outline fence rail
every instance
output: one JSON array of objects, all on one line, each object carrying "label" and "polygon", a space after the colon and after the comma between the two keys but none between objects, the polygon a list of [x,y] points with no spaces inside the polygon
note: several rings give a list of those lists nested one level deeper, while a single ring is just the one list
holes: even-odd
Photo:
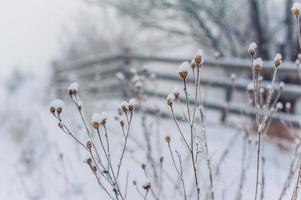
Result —
[{"label": "fence rail", "polygon": [[[176,58],[161,56],[150,56],[124,52],[111,54],[90,56],[82,59],[75,60],[71,62],[54,63],[54,76],[53,80],[57,86],[57,91],[60,92],[67,83],[71,81],[70,74],[75,75],[77,81],[82,80],[85,84],[85,88],[92,92],[94,91],[110,93],[110,89],[115,94],[119,92],[121,96],[124,91],[118,86],[118,82],[115,76],[117,72],[122,71],[124,72],[133,66],[138,65],[140,66],[147,65],[149,70],[155,73],[158,80],[171,84],[176,84],[179,80],[175,72],[170,72],[162,70],[153,70],[153,66],[166,65],[178,66],[182,62],[186,60],[190,60],[190,58]],[[231,88],[235,85],[235,91],[241,93],[246,91],[246,87],[251,81],[247,76],[237,79],[234,84],[229,78],[224,75],[224,77],[217,76],[215,77],[202,77],[201,82],[202,86],[208,86],[218,88],[225,90],[224,102],[220,103],[215,103],[211,100],[206,100],[206,106],[211,109],[220,110],[222,114],[221,118],[224,122],[228,113],[232,113],[237,114],[241,113],[244,109],[236,105],[233,101]],[[228,74],[232,72],[244,74],[250,74],[250,60],[246,59],[209,59],[205,61],[205,68],[218,69]],[[279,70],[279,75],[288,79],[295,83],[286,84],[282,92],[282,96],[297,100],[301,95],[301,88],[299,84],[297,69],[295,64],[290,62],[283,62]],[[292,122],[296,126],[301,123],[296,114],[278,114],[275,118],[281,119]],[[272,74],[273,66],[273,61],[265,61],[263,68],[263,73]],[[148,88],[146,92],[149,95],[154,97],[165,98],[165,93]],[[100,80],[100,84],[93,84],[94,80]],[[268,82],[263,81],[261,85],[267,86]],[[280,89],[277,85],[276,92]]]}]

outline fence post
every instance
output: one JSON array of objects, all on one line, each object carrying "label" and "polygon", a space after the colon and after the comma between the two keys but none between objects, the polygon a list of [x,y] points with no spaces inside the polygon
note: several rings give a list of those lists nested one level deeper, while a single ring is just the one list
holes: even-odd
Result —
[{"label": "fence post", "polygon": [[[131,63],[130,52],[130,48],[126,47],[122,50],[122,62],[121,71],[124,75],[125,76],[125,80],[129,81],[129,70]],[[122,97],[124,98],[128,98],[130,97],[130,93],[128,85],[124,84],[122,84],[121,87]]]}]

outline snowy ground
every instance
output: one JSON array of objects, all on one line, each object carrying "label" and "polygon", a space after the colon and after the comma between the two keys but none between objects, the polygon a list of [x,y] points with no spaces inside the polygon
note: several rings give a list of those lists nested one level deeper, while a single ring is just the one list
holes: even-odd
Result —
[{"label": "snowy ground", "polygon": [[[0,170],[0,199],[12,199],[16,200],[35,199],[55,200],[60,199],[107,199],[93,177],[84,161],[87,157],[80,147],[73,142],[70,137],[60,131],[55,120],[49,113],[48,108],[49,103],[54,97],[52,88],[48,86],[48,81],[32,79],[25,81],[13,94],[8,94],[2,86],[0,96],[0,115],[1,123],[0,132],[1,136],[0,145],[0,157],[1,161]],[[175,178],[176,174],[171,164],[171,160],[164,139],[167,134],[172,136],[172,145],[178,152],[183,152],[183,145],[180,141],[174,123],[170,120],[146,116],[147,132],[151,138],[151,144],[154,151],[152,155],[155,160],[164,155],[164,168],[167,175],[162,176],[165,181],[163,196],[167,199],[179,199],[177,193],[168,181],[168,175]],[[129,151],[127,152],[122,177],[126,177],[127,168],[129,172],[129,199],[141,199],[132,184],[133,179],[137,180],[139,189],[146,178],[140,167],[141,163],[147,163],[147,170],[148,166],[145,152],[137,143],[145,147],[145,131],[141,126],[142,113],[134,116],[134,123],[131,134],[134,139],[129,142]],[[266,158],[265,175],[266,179],[265,190],[266,199],[277,199],[287,174],[291,157],[289,153],[281,151],[274,143],[266,143],[264,151]],[[238,134],[235,142],[231,144],[230,153],[221,166],[221,175],[215,178],[215,187],[217,199],[233,199],[238,187],[238,181],[240,176],[242,145],[242,134]],[[218,124],[210,118],[215,114],[208,111],[208,127],[207,131],[210,155],[214,165],[219,159],[225,148],[229,146],[229,142],[239,130]],[[120,100],[114,100],[109,102],[99,102],[95,112],[105,111],[109,113],[109,120],[108,124],[113,146],[112,151],[113,157],[117,158],[121,151],[120,140],[120,131],[114,118]],[[249,166],[245,186],[243,192],[243,199],[253,199],[255,180],[255,157],[256,149],[254,144],[255,138],[251,137],[248,160]],[[79,123],[80,119],[70,101],[66,101],[66,106],[63,117],[81,139],[85,140],[83,126]],[[206,195],[204,191],[208,184],[208,179],[203,159],[200,163],[202,196]],[[191,167],[189,162],[184,162],[184,175],[190,180]],[[165,101],[161,100],[158,104],[165,106]],[[185,124],[180,125],[186,130]],[[188,187],[193,183],[187,182]],[[91,119],[89,114],[86,119]],[[84,102],[84,106],[89,103]]]}]

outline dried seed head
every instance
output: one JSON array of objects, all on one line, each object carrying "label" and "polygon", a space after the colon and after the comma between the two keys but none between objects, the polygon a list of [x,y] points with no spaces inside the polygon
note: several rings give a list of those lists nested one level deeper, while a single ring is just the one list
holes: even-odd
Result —
[{"label": "dried seed head", "polygon": [[132,98],[129,100],[129,107],[128,107],[130,112],[131,112],[135,109],[134,108],[136,105],[137,104],[136,99]]},{"label": "dried seed head", "polygon": [[120,120],[120,123],[121,127],[124,127],[124,121],[122,120]]},{"label": "dried seed head", "polygon": [[98,113],[94,113],[92,116],[91,123],[92,123],[92,127],[95,129],[99,129],[100,125],[100,123],[102,120],[102,115]]},{"label": "dried seed head", "polygon": [[146,167],[146,164],[142,163],[141,166],[144,171]]},{"label": "dried seed head", "polygon": [[97,172],[97,168],[96,165],[94,165],[93,164],[92,169],[95,174]]},{"label": "dried seed head", "polygon": [[191,61],[190,65],[193,70],[197,65],[197,64],[193,61],[195,60]]},{"label": "dried seed head", "polygon": [[70,96],[77,95],[79,90],[79,87],[78,83],[74,82],[75,83],[71,83],[68,88],[68,93]]},{"label": "dried seed head", "polygon": [[275,67],[279,67],[280,66],[282,57],[281,54],[278,53],[278,55],[277,53],[274,59],[274,63]]},{"label": "dried seed head", "polygon": [[256,51],[257,45],[255,42],[253,42],[249,44],[248,53],[252,56],[254,56]]},{"label": "dried seed head", "polygon": [[136,187],[137,184],[136,180],[133,180],[133,185],[135,185]]},{"label": "dried seed head", "polygon": [[65,125],[61,122],[58,123],[59,128],[61,128],[61,130],[64,126]]},{"label": "dried seed head", "polygon": [[180,87],[175,87],[173,91],[173,92],[175,99],[179,99],[180,95],[180,90],[181,92]]},{"label": "dried seed head", "polygon": [[92,160],[93,159],[89,158],[85,160],[86,163],[91,166],[92,162]]},{"label": "dried seed head", "polygon": [[151,186],[151,182],[150,181],[146,181],[143,185],[143,187],[142,185],[143,189],[148,191],[149,189],[150,191]]},{"label": "dried seed head", "polygon": [[175,99],[175,95],[173,94],[168,94],[167,99],[166,97],[167,104],[168,106],[172,106],[173,102]]},{"label": "dried seed head", "polygon": [[63,109],[64,103],[63,101],[59,99],[55,99],[55,100],[51,102],[50,107],[50,111],[53,115],[56,111],[59,116],[60,112],[61,114]]},{"label": "dried seed head", "polygon": [[246,90],[249,92],[253,92],[254,90],[254,84],[255,83],[251,82],[247,85]]},{"label": "dried seed head", "polygon": [[129,111],[129,103],[127,101],[123,101],[121,104],[121,110],[125,113]]},{"label": "dried seed head", "polygon": [[87,141],[86,146],[88,149],[89,150],[93,149],[92,148],[92,142],[91,141]]},{"label": "dried seed head", "polygon": [[99,115],[101,115],[100,118],[100,123],[101,125],[105,125],[107,121],[107,113],[105,112],[103,112]]},{"label": "dried seed head", "polygon": [[261,58],[257,58],[253,61],[254,69],[255,73],[258,74],[261,72],[263,64],[263,62]]},{"label": "dried seed head", "polygon": [[55,113],[56,109],[54,107],[50,107],[50,111],[53,115]]},{"label": "dried seed head", "polygon": [[301,9],[301,4],[299,3],[294,3],[291,9],[294,16],[298,17],[300,15]]},{"label": "dried seed head", "polygon": [[288,102],[285,104],[285,108],[286,112],[289,112],[287,113],[291,112],[291,104],[292,103]]},{"label": "dried seed head", "polygon": [[164,157],[162,156],[160,156],[160,163],[162,163],[164,159]]},{"label": "dried seed head", "polygon": [[165,139],[165,140],[168,144],[169,142],[170,144],[171,138],[170,136],[166,136]]},{"label": "dried seed head", "polygon": [[188,75],[188,71],[190,67],[190,65],[187,61],[185,62],[184,62],[179,66],[178,71],[177,71],[180,78],[185,79],[186,79]]},{"label": "dried seed head", "polygon": [[237,77],[235,73],[231,73],[230,78],[233,83],[235,81]]},{"label": "dried seed head", "polygon": [[279,87],[281,91],[283,89],[285,84],[283,83],[285,82],[280,82]]},{"label": "dried seed head", "polygon": [[200,67],[203,61],[203,52],[200,48],[199,51],[198,49],[194,56],[194,61],[197,67]]},{"label": "dried seed head", "polygon": [[283,109],[283,104],[280,102],[279,101],[276,105],[276,108],[278,111]]}]

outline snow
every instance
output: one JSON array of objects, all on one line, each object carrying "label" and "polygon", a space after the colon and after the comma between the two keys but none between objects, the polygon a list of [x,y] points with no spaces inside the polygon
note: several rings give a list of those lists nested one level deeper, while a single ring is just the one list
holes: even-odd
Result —
[{"label": "snow", "polygon": [[70,91],[72,93],[78,93],[79,89],[79,86],[77,82],[74,82],[70,84],[68,88],[68,92],[70,95]]},{"label": "snow", "polygon": [[258,45],[254,42],[250,43],[249,46],[248,50],[249,52],[252,51],[254,52],[256,50],[257,46]]},{"label": "snow", "polygon": [[91,123],[98,123],[102,121],[102,115],[98,113],[94,113],[92,116]]},{"label": "snow", "polygon": [[293,13],[297,13],[295,12],[298,11],[300,15],[301,7],[301,3],[295,2],[294,3],[291,9]]},{"label": "snow", "polygon": [[[1,138],[0,143],[0,158],[2,162],[0,166],[0,199],[10,199],[19,200],[34,199],[52,200],[61,199],[70,199],[74,200],[85,199],[95,200],[101,198],[105,200],[108,199],[104,193],[99,187],[93,175],[84,160],[88,159],[88,154],[67,135],[58,128],[56,119],[49,113],[48,102],[55,97],[46,79],[31,79],[22,84],[14,94],[8,94],[0,99],[2,105],[0,118],[3,123],[0,127]],[[152,157],[158,161],[161,156],[165,157],[163,163],[166,174],[163,178],[165,199],[180,199],[179,193],[174,189],[172,184],[168,181],[170,177],[177,178],[167,147],[165,139],[166,134],[170,136],[172,149],[182,153],[185,177],[187,178],[187,187],[191,187],[190,164],[186,159],[184,146],[172,120],[164,119],[154,116],[145,116],[145,127],[142,126],[143,118],[142,113],[134,113],[133,125],[130,132],[130,138],[121,177],[125,181],[129,169],[129,186],[128,199],[141,199],[132,183],[135,180],[140,191],[143,191],[142,185],[147,181],[151,181],[151,187],[156,190],[156,183],[154,179],[146,177],[141,167],[142,162],[146,164],[146,170],[151,174],[151,166],[148,161],[146,137],[150,139],[150,144],[153,149]],[[229,154],[221,164],[221,173],[218,177],[214,177],[214,188],[216,192],[217,199],[221,199],[224,192],[225,198],[231,200],[236,193],[240,176],[243,136],[237,128],[215,123],[212,111],[206,111],[208,144],[210,156],[214,165],[218,162],[225,149],[229,148]],[[266,159],[265,172],[266,181],[265,188],[266,199],[277,199],[287,174],[291,158],[291,153],[281,151],[274,142],[265,138],[264,147],[264,154]],[[109,135],[112,145],[112,157],[118,160],[121,150],[123,140],[119,124],[119,120],[115,120],[121,99],[106,101],[97,101],[97,106],[90,108],[82,107],[86,116],[91,116],[86,110],[107,112],[107,123]],[[246,182],[243,192],[243,200],[253,199],[255,180],[256,137],[250,135],[248,142],[248,168]],[[85,144],[88,138],[85,134],[85,130],[76,111],[70,99],[65,101],[64,111],[62,115],[63,121]],[[203,189],[208,187],[208,179],[204,162],[201,158],[199,174]],[[156,105],[160,109],[168,109],[165,99],[155,100],[149,99],[148,105]],[[185,133],[190,130],[186,123],[178,123]],[[100,121],[104,115],[99,113],[92,121]],[[56,102],[53,106],[58,107],[62,106],[62,102]],[[286,197],[290,196],[292,190],[290,186]],[[129,103],[125,101],[121,104],[127,107]],[[85,101],[84,105],[88,105],[92,102]],[[235,143],[230,141],[235,137]],[[126,183],[121,183],[123,188]],[[91,133],[95,134],[91,127]],[[172,105],[177,108],[177,104]]]},{"label": "snow", "polygon": [[[177,72],[178,74],[183,73],[188,73],[189,69],[191,68],[189,63],[186,61],[182,63],[179,67]],[[181,76],[180,74],[180,78],[184,78]]]},{"label": "snow", "polygon": [[257,58],[253,61],[253,65],[256,66],[262,67],[263,66],[263,62],[261,58]]},{"label": "snow", "polygon": [[63,108],[64,106],[64,102],[63,101],[59,99],[57,99],[53,100],[50,104],[50,108],[55,108],[57,110],[59,108]]}]

